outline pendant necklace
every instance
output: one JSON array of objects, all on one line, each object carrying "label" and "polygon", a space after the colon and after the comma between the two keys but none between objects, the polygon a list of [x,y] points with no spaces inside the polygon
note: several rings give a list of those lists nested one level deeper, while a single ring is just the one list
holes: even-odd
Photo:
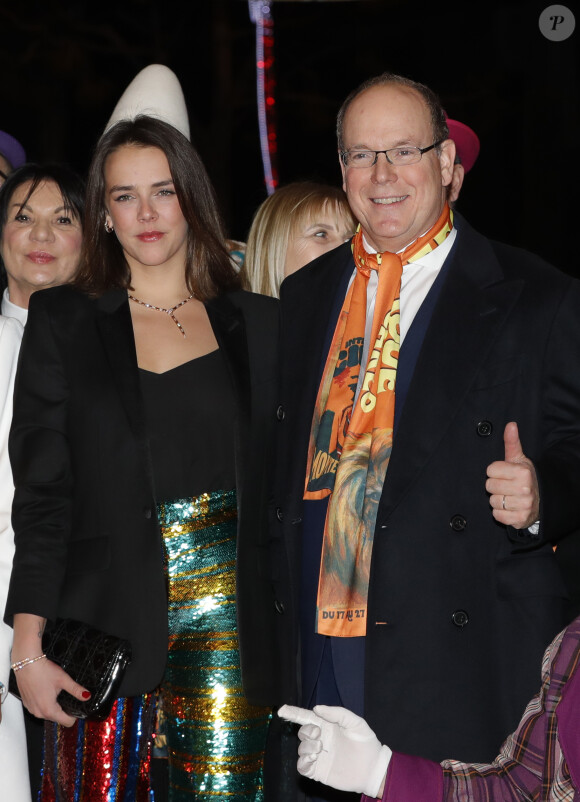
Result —
[{"label": "pendant necklace", "polygon": [[128,298],[132,301],[147,308],[166,313],[175,323],[183,336],[184,338],[186,335],[184,330],[174,313],[177,309],[184,305],[194,298],[193,294],[183,300],[177,304],[170,308],[164,308],[142,301],[129,293]]}]

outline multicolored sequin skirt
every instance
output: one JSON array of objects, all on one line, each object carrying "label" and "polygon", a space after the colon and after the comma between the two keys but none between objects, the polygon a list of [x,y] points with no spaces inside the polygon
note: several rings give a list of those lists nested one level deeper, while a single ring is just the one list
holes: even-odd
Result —
[{"label": "multicolored sequin skirt", "polygon": [[167,739],[171,801],[176,802],[195,799],[204,802],[224,796],[233,802],[260,802],[263,798],[262,764],[270,710],[249,705],[243,696],[236,620],[235,577],[237,517],[236,494],[234,490],[204,494],[196,498],[159,504],[158,515],[165,546],[169,592],[169,623],[170,639],[167,669],[161,691],[164,733]]},{"label": "multicolored sequin skirt", "polygon": [[73,727],[68,728],[46,721],[45,726],[44,755],[41,790],[38,798],[44,802],[150,802],[154,799],[150,792],[150,765],[151,737],[156,711],[156,694],[148,694],[138,697],[116,699],[110,716],[103,722],[78,720]]},{"label": "multicolored sequin skirt", "polygon": [[155,755],[167,755],[169,767],[169,799],[173,802],[213,802],[224,795],[231,802],[261,802],[263,798],[262,762],[271,710],[249,705],[243,696],[236,621],[235,580],[237,518],[236,495],[234,489],[158,504],[158,515],[165,548],[169,606],[169,648],[166,672],[159,692],[132,699],[118,699],[109,718],[104,722],[77,722],[70,730],[48,721],[45,727],[45,750],[41,802],[155,802],[150,787],[151,742],[154,731]]}]

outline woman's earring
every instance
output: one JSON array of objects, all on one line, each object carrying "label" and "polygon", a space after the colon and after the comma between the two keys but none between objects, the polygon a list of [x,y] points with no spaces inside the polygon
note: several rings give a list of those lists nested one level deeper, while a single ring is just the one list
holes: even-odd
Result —
[{"label": "woman's earring", "polygon": [[106,217],[105,219],[104,226],[107,233],[109,234],[113,232],[114,231],[114,227],[108,223],[108,221]]}]

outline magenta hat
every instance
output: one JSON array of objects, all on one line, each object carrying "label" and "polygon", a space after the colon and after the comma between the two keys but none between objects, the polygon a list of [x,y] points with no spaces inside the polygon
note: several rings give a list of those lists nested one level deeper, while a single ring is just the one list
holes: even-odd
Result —
[{"label": "magenta hat", "polygon": [[455,142],[457,153],[466,173],[472,168],[478,156],[480,149],[480,142],[478,136],[470,127],[463,123],[446,116],[446,120],[449,130],[449,138]]},{"label": "magenta hat", "polygon": [[15,169],[26,162],[26,156],[25,151],[21,144],[13,137],[9,134],[3,131],[0,131],[0,153],[10,164],[13,169]]}]

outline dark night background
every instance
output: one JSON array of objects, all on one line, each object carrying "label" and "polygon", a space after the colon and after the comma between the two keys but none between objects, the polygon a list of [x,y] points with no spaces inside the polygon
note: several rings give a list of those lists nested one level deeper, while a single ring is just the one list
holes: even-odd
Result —
[{"label": "dark night background", "polygon": [[[577,2],[564,2],[576,15],[577,28],[572,36],[564,42],[550,42],[539,32],[538,16],[550,2],[416,2],[389,0],[348,2],[296,2],[273,1],[279,182],[313,177],[337,184],[340,179],[334,134],[334,117],[343,97],[363,79],[389,69],[426,83],[438,92],[449,115],[473,126],[483,143],[480,157],[465,183],[458,207],[482,233],[535,251],[567,271],[580,275],[576,230],[578,226],[576,195],[579,156],[578,49],[580,18]],[[14,134],[26,147],[29,158],[65,160],[84,173],[93,147],[122,91],[139,70],[151,62],[166,63],[180,78],[188,105],[193,141],[201,153],[217,191],[230,237],[245,239],[254,209],[265,197],[258,133],[255,82],[255,30],[244,0],[165,0],[118,0],[117,4],[70,0],[18,3],[0,0],[0,128]]]}]

